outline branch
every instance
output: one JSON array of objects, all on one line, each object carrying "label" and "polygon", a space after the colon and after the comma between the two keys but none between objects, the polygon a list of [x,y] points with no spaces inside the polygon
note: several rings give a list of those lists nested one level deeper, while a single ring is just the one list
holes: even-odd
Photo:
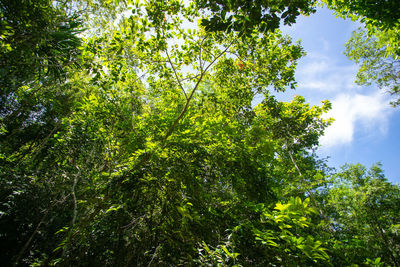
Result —
[{"label": "branch", "polygon": [[154,254],[153,255],[151,260],[147,266],[150,267],[157,254],[158,251],[161,245],[160,243],[155,250]]},{"label": "branch", "polygon": [[187,77],[180,80],[181,82],[187,80],[192,80],[196,78],[200,77],[200,74],[198,74],[192,77]]},{"label": "branch", "polygon": [[180,114],[175,120],[174,122],[169,129],[167,133],[163,139],[164,141],[170,136],[182,117],[183,117],[187,110],[189,106],[190,102],[202,79],[207,71],[214,63],[217,59],[218,59],[229,49],[233,42],[231,42],[219,55],[215,57],[211,63],[203,70],[205,71],[201,71],[200,76],[196,84],[188,97],[185,105]]},{"label": "branch", "polygon": [[[314,193],[310,191],[307,187],[306,190],[312,201],[318,208],[321,216],[324,221],[329,225],[329,228],[330,232],[333,232],[333,228],[329,221],[329,220],[325,215],[321,207],[318,202],[316,202]],[[286,141],[286,146],[288,150],[288,153],[293,164],[298,172],[300,177],[301,177],[302,182],[305,182],[303,178],[303,176],[291,152],[287,143]]]},{"label": "branch", "polygon": [[[216,60],[222,56],[231,46],[233,44],[233,40],[225,50],[221,52],[218,56],[216,56],[212,62],[202,71],[195,77],[200,76],[196,84],[186,101],[186,103],[179,116],[175,120],[164,137],[163,139],[164,143],[172,133],[174,129],[177,125],[186,112],[189,106],[191,100],[200,83],[206,72]],[[101,211],[102,207],[101,202],[95,209],[87,218],[86,222],[83,223],[83,227],[86,225]],[[152,151],[142,153],[143,157],[136,165],[135,163],[136,167],[142,166],[146,162],[147,162],[151,155],[152,155]],[[111,193],[106,193],[102,199],[102,203],[104,203],[111,197]],[[128,172],[125,173],[125,174],[118,178],[117,185],[121,185],[125,176]],[[161,148],[165,148],[166,144],[165,142]],[[129,263],[129,260],[126,262]]]},{"label": "branch", "polygon": [[[75,190],[78,180],[81,174],[81,169],[77,166],[75,167],[78,169],[78,173],[74,175],[74,179],[73,184],[71,190],[71,194],[73,198],[73,206],[74,204],[73,212],[73,216],[71,222],[71,226],[68,233],[66,245],[62,254],[64,257],[67,250],[68,242],[70,241],[72,234],[72,230],[75,224],[77,216],[77,202]],[[89,157],[87,160],[88,161]]]},{"label": "branch", "polygon": [[17,258],[14,263],[14,267],[15,265],[16,267],[21,259],[21,258],[28,247],[32,241],[34,237],[38,232],[40,227],[44,222],[47,216],[50,209],[48,209],[42,217],[40,221],[33,232],[28,240],[24,245],[18,254]]},{"label": "branch", "polygon": [[174,72],[176,78],[178,82],[179,86],[184,94],[185,98],[188,99],[187,95],[184,89],[178,76],[175,68],[170,58],[168,51],[168,49],[166,49],[166,54],[168,58],[168,60]]},{"label": "branch", "polygon": [[203,68],[202,55],[202,51],[204,40],[206,39],[207,35],[207,33],[204,37],[204,38],[201,39],[200,45],[199,58],[200,72],[203,72]]},{"label": "branch", "polygon": [[13,265],[14,266],[18,266],[18,264],[20,261],[26,250],[30,245],[35,236],[39,231],[40,227],[45,221],[46,218],[49,213],[49,212],[57,203],[61,204],[65,201],[67,197],[65,197],[59,201],[54,201],[50,206],[45,212],[40,221],[31,235],[27,241],[24,245],[19,252],[17,257]]},{"label": "branch", "polygon": [[290,155],[291,160],[299,174],[300,177],[302,177],[302,174],[294,159],[292,154],[290,150],[288,148],[289,157]]}]

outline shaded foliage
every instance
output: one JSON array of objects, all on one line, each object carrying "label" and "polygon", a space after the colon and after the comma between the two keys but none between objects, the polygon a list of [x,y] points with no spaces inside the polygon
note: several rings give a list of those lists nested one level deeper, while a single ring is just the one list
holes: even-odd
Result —
[{"label": "shaded foliage", "polygon": [[297,17],[301,14],[310,14],[315,12],[314,6],[315,0],[288,1],[262,1],[264,0],[250,1],[237,0],[231,1],[220,1],[198,0],[195,3],[201,8],[211,11],[210,17],[202,20],[202,24],[206,30],[212,31],[231,30],[239,32],[242,34],[250,34],[253,29],[257,29],[261,32],[266,32],[273,31],[279,28],[281,20],[285,26],[295,23]]}]

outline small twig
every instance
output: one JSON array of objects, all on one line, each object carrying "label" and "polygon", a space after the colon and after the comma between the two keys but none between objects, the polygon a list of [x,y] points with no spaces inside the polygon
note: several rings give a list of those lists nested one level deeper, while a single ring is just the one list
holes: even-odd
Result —
[{"label": "small twig", "polygon": [[198,74],[192,77],[187,77],[180,80],[182,82],[183,81],[196,79],[196,78],[200,77],[200,74]]},{"label": "small twig", "polygon": [[299,174],[300,177],[303,177],[301,172],[294,159],[292,154],[290,150],[288,148],[289,157],[290,155],[291,160]]},{"label": "small twig", "polygon": [[134,229],[136,226],[140,221],[140,219],[141,219],[146,216],[144,215],[141,216],[134,219],[128,224],[124,226],[121,226],[121,229],[126,229],[133,225],[134,223],[135,225],[130,229]]}]

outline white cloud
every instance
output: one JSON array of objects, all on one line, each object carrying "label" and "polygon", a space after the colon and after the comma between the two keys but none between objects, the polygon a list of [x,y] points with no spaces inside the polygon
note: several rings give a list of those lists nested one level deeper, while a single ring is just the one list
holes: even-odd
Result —
[{"label": "white cloud", "polygon": [[355,64],[338,65],[335,59],[318,54],[313,53],[307,57],[305,61],[301,62],[298,67],[296,76],[299,84],[299,88],[307,90],[315,90],[324,93],[336,93],[343,90],[356,90],[360,88],[354,82],[354,81],[358,68]]},{"label": "white cloud", "polygon": [[298,89],[305,95],[307,99],[311,99],[314,103],[323,99],[329,99],[332,103],[332,110],[326,116],[326,118],[333,117],[335,120],[332,125],[326,129],[324,136],[319,139],[323,149],[329,150],[334,147],[346,145],[350,145],[354,139],[363,138],[377,138],[385,135],[388,129],[389,120],[389,116],[394,110],[389,104],[389,96],[377,88],[357,86],[354,82],[355,77],[358,70],[358,66],[347,61],[340,60],[340,58],[321,54],[320,52],[312,52],[299,66],[297,71]]},{"label": "white cloud", "polygon": [[389,115],[393,112],[393,108],[388,103],[387,97],[386,97],[380,92],[376,92],[370,95],[352,94],[339,94],[332,102],[332,110],[325,116],[334,118],[335,122],[329,127],[327,129],[324,136],[320,140],[322,147],[332,147],[338,145],[343,145],[350,144],[353,140],[355,133],[360,133],[365,136],[377,137],[386,133],[388,126],[388,121]]}]

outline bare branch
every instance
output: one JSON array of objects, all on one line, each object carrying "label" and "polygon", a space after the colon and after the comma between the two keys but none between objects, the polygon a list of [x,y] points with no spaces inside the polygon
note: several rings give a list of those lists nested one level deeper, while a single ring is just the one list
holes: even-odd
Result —
[{"label": "bare branch", "polygon": [[166,50],[165,49],[166,53],[166,54],[168,58],[168,60],[174,72],[176,78],[179,85],[179,86],[184,94],[185,98],[188,99],[187,95],[181,83],[181,81],[178,76],[175,68],[171,60],[167,49]]}]

